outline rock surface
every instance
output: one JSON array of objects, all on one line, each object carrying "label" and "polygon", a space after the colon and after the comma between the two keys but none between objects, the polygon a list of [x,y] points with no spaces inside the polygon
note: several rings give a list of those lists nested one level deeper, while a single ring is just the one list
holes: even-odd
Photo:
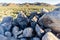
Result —
[{"label": "rock surface", "polygon": [[59,11],[53,11],[51,12],[50,12],[46,14],[45,14],[39,19],[39,23],[40,25],[44,25],[45,27],[49,27],[50,28],[54,31],[56,32],[60,32],[60,24],[59,26],[60,22],[60,15]]},{"label": "rock surface", "polygon": [[35,30],[37,34],[39,37],[43,35],[42,34],[44,33],[44,30],[41,28],[40,27],[37,23],[35,29]]},{"label": "rock surface", "polygon": [[24,28],[23,35],[25,37],[31,37],[32,35],[33,29],[31,28],[26,28],[25,30]]},{"label": "rock surface", "polygon": [[42,40],[59,40],[53,33],[49,32],[47,32],[42,38]]}]

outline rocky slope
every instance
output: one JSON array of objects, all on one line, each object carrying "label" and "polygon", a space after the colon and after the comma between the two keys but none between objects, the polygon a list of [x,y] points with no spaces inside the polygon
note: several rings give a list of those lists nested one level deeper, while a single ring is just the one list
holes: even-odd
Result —
[{"label": "rocky slope", "polygon": [[60,38],[60,24],[59,26],[60,22],[60,10],[58,7],[57,9],[59,10],[56,10],[56,9],[50,12],[48,11],[45,10],[47,9],[42,9],[40,13],[39,14],[36,12],[31,12],[30,16],[28,18],[24,13],[18,12],[19,13],[16,19],[14,19],[10,16],[6,17],[5,16],[0,24],[0,40],[59,40]]}]

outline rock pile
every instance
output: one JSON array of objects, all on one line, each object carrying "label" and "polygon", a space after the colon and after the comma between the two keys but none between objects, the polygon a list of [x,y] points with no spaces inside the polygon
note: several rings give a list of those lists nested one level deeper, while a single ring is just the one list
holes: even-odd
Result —
[{"label": "rock pile", "polygon": [[18,12],[19,13],[16,19],[12,19],[14,18],[10,16],[6,17],[5,16],[0,24],[0,40],[60,40],[60,24],[59,26],[60,22],[60,9],[58,8],[54,10],[50,12],[49,13],[46,9],[42,9],[40,14],[39,14],[36,12],[32,12],[28,18],[24,13]]}]

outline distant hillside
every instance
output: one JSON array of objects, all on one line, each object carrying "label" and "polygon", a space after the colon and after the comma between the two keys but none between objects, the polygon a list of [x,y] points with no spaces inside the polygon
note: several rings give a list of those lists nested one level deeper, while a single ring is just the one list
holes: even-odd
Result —
[{"label": "distant hillside", "polygon": [[11,6],[16,5],[14,6],[18,5],[16,6],[25,5],[31,5],[42,6],[53,6],[53,5],[45,3],[41,3],[38,2],[34,3],[24,3],[20,4],[19,2],[19,4],[9,3],[0,3],[0,6]]},{"label": "distant hillside", "polygon": [[59,4],[54,5],[56,6],[60,6],[60,2]]},{"label": "distant hillside", "polygon": [[53,6],[51,4],[43,3],[35,2],[37,3],[24,3],[19,5],[28,5],[26,4],[30,5],[34,5],[41,6],[39,5],[46,6]]}]

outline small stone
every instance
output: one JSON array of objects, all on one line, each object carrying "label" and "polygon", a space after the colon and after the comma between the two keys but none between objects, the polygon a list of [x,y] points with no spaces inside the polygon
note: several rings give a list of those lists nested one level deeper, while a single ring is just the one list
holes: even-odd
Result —
[{"label": "small stone", "polygon": [[42,38],[42,40],[59,40],[53,33],[49,32],[47,32]]},{"label": "small stone", "polygon": [[33,29],[31,28],[25,28],[23,32],[23,36],[26,37],[31,37],[32,35]]},{"label": "small stone", "polygon": [[38,36],[40,37],[44,32],[45,31],[41,28],[40,27],[37,23],[35,29],[35,30]]},{"label": "small stone", "polygon": [[32,40],[39,40],[41,39],[37,37],[33,37]]}]

